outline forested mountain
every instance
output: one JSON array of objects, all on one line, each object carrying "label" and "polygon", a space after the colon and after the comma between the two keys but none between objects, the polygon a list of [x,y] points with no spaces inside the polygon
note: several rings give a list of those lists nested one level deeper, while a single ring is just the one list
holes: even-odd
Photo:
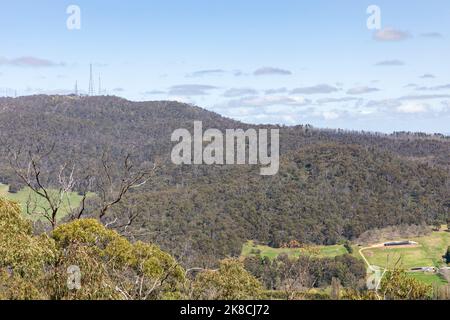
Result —
[{"label": "forested mountain", "polygon": [[[149,183],[132,191],[124,202],[114,209],[105,222],[126,219],[124,213],[131,210],[138,213],[132,224],[119,230],[129,238],[155,242],[178,257],[187,265],[214,265],[218,258],[238,255],[243,243],[250,239],[276,246],[294,239],[301,242],[332,244],[344,239],[354,239],[366,230],[401,224],[430,224],[447,219],[450,207],[450,138],[440,135],[401,133],[389,135],[338,130],[320,130],[307,125],[291,127],[271,127],[280,129],[281,161],[279,174],[269,177],[259,176],[259,167],[241,166],[176,166],[170,163],[169,154],[174,144],[170,140],[172,132],[179,128],[193,129],[193,121],[202,121],[204,129],[210,128],[225,129],[258,127],[238,122],[200,108],[175,102],[132,102],[115,97],[41,96],[0,99],[0,137],[1,145],[25,150],[30,147],[53,148],[46,165],[51,174],[45,178],[49,184],[57,183],[59,167],[68,159],[76,163],[75,176],[93,169],[92,163],[108,150],[113,161],[119,161],[124,153],[131,152],[136,163],[158,162],[156,173]],[[0,157],[0,181],[20,188],[20,181],[11,169],[5,152]]]}]

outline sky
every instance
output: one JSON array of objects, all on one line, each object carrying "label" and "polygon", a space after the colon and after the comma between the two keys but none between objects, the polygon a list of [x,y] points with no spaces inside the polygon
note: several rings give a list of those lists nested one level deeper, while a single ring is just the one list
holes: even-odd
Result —
[{"label": "sky", "polygon": [[[76,81],[80,94],[87,94],[89,85],[89,64],[93,65],[95,94],[120,96],[134,101],[173,100],[189,103],[247,123],[296,125],[310,124],[316,127],[386,132],[411,131],[450,133],[450,2],[446,0],[415,1],[397,0],[349,0],[345,1],[327,0],[304,1],[296,0],[135,0],[131,1],[81,0],[64,1],[44,0],[3,0],[0,15],[0,95],[61,94],[74,93]],[[79,16],[67,9],[73,5],[80,9]],[[367,7],[379,9],[379,15]]]}]

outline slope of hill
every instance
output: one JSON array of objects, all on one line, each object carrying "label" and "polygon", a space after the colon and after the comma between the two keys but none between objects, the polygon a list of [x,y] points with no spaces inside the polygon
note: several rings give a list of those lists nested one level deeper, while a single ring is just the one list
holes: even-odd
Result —
[{"label": "slope of hill", "polygon": [[[131,238],[154,241],[182,258],[186,264],[211,265],[220,257],[240,254],[242,244],[251,239],[275,246],[292,239],[319,244],[333,244],[343,239],[351,239],[370,229],[399,224],[433,223],[447,220],[450,204],[450,139],[442,136],[400,133],[391,135],[315,129],[309,126],[281,127],[281,165],[279,174],[272,177],[260,177],[256,167],[242,166],[175,166],[168,161],[171,148],[170,135],[177,128],[193,128],[193,121],[203,121],[204,128],[231,129],[253,127],[192,106],[173,102],[132,102],[115,97],[32,96],[13,99],[0,99],[0,139],[6,144],[24,148],[32,144],[49,145],[55,144],[55,150],[47,165],[55,173],[64,159],[77,159],[79,173],[88,169],[93,159],[100,157],[104,148],[109,148],[116,161],[122,153],[130,149],[141,162],[159,159],[162,163],[157,175],[150,184],[135,190],[114,213],[120,221],[127,206],[133,206],[140,214],[127,231]],[[9,167],[6,157],[0,154],[0,182],[16,185],[20,182]],[[49,183],[58,177],[49,177]]]}]

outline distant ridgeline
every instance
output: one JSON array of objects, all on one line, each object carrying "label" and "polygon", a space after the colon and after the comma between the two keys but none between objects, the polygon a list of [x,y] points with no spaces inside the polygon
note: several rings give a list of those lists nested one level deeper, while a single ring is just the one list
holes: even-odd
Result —
[{"label": "distant ridgeline", "polygon": [[[190,249],[189,258],[211,266],[220,257],[240,254],[242,246],[248,239],[275,246],[295,240],[302,243],[333,244],[344,239],[353,239],[370,229],[395,225],[446,222],[450,207],[450,137],[410,133],[382,134],[316,129],[309,126],[279,127],[281,153],[279,174],[271,177],[260,176],[254,166],[214,166],[196,165],[174,166],[169,160],[172,146],[171,133],[178,128],[192,129],[194,121],[203,121],[203,129],[216,128],[220,130],[258,128],[229,119],[197,107],[175,102],[132,102],[115,97],[48,96],[41,95],[16,98],[0,98],[0,140],[3,147],[54,147],[47,163],[50,174],[44,178],[48,185],[57,184],[59,166],[68,159],[76,163],[75,175],[88,172],[93,161],[101,158],[106,149],[113,159],[119,160],[124,153],[131,152],[136,164],[155,161],[160,164],[153,179],[142,187],[132,191],[126,202],[112,212],[118,220],[125,219],[124,212],[131,206],[140,214],[128,229],[137,239],[155,242],[177,256]],[[0,152],[0,182],[7,184],[14,190],[24,187],[10,168],[6,153]]]}]

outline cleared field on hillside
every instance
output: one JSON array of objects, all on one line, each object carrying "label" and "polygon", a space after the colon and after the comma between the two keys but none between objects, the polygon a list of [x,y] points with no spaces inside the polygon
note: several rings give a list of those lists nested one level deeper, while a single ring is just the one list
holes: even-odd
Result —
[{"label": "cleared field on hillside", "polygon": [[433,266],[437,267],[445,265],[442,257],[450,244],[450,233],[445,231],[441,231],[437,232],[434,232],[427,236],[408,239],[418,243],[420,245],[411,247],[391,248],[382,247],[378,248],[371,248],[363,250],[364,257],[366,257],[370,264],[386,268],[391,268],[399,259],[401,262],[401,266],[406,269],[417,267],[429,267]]},{"label": "cleared field on hillside", "polygon": [[272,248],[268,246],[255,244],[253,241],[249,241],[243,245],[241,256],[245,257],[255,255],[258,253],[263,257],[267,257],[271,259],[275,259],[278,255],[282,254],[286,254],[291,257],[297,257],[304,254],[308,251],[316,254],[321,257],[333,257],[347,253],[347,251],[343,245],[321,246],[314,246],[308,249],[304,249],[276,248]]},{"label": "cleared field on hillside", "polygon": [[[437,266],[437,267],[445,265],[442,257],[450,244],[450,233],[445,231],[435,232],[427,236],[408,239],[419,243],[418,247],[386,248],[371,248],[363,250],[364,255],[370,264],[382,267],[387,265],[391,266],[401,257],[401,267],[408,269],[416,267]],[[249,241],[243,245],[241,256],[245,257],[253,256],[259,253],[262,256],[274,259],[281,254],[286,254],[291,257],[297,257],[305,253],[305,249],[273,248],[263,245],[257,245],[253,241]],[[333,257],[348,253],[343,245],[333,245],[331,246],[312,246],[312,251],[316,252],[317,256],[324,257]],[[429,284],[436,283],[440,285],[444,285],[448,284],[446,280],[438,274],[418,272],[409,272],[410,276],[424,283]],[[362,259],[359,253],[359,247],[353,245],[353,256]]]},{"label": "cleared field on hillside", "polygon": [[448,284],[446,280],[441,276],[439,274],[427,273],[417,272],[413,272],[415,273],[409,273],[409,277],[410,276],[422,282],[430,285],[436,283],[440,285],[446,285]]},{"label": "cleared field on hillside", "polygon": [[[28,217],[33,220],[37,220],[42,219],[39,214],[27,215],[27,202],[32,198],[33,203],[37,204],[34,211],[37,213],[41,212],[45,212],[44,210],[49,208],[48,204],[43,198],[36,195],[27,187],[22,189],[17,193],[12,194],[8,192],[10,186],[0,184],[0,197],[4,197],[8,200],[13,201],[21,205],[22,213]],[[70,208],[74,209],[78,207],[83,197],[74,192],[70,192],[65,198],[62,206],[58,214],[57,218],[58,220],[62,218],[70,212]],[[50,190],[50,193],[56,193],[56,190]]]}]

